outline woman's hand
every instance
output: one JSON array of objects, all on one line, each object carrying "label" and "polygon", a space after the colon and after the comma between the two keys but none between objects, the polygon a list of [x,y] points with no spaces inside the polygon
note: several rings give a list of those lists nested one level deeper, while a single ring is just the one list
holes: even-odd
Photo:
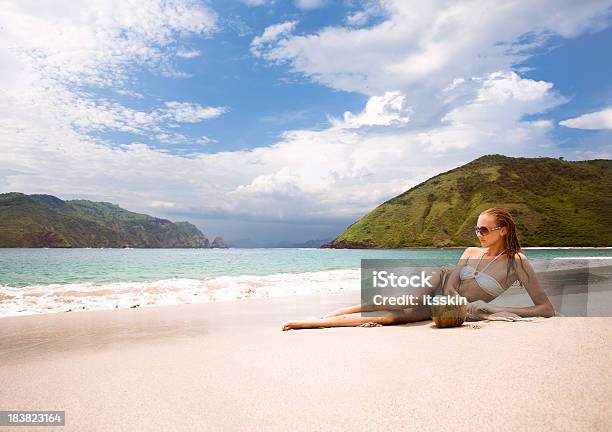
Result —
[{"label": "woman's hand", "polygon": [[[491,319],[490,315],[500,311],[494,306],[489,305],[483,301],[475,301],[477,302],[467,304],[467,312],[472,316],[478,319],[483,320]],[[502,320],[507,320],[506,318]]]},{"label": "woman's hand", "polygon": [[497,321],[509,321],[509,322],[525,320],[525,318],[522,318],[513,313],[506,316],[494,316],[492,315],[501,312],[505,312],[505,309],[501,307],[492,306],[488,304],[483,301],[477,301],[467,305],[468,314],[473,318],[480,320]]},{"label": "woman's hand", "polygon": [[491,311],[491,306],[487,305],[482,302],[475,302],[473,303],[469,303],[467,306],[467,312],[470,314],[478,317],[488,315],[493,313],[495,312]]}]

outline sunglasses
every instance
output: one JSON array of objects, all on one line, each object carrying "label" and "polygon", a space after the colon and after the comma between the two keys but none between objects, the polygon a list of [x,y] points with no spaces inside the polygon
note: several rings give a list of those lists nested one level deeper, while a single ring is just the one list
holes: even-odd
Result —
[{"label": "sunglasses", "polygon": [[484,226],[480,227],[476,226],[475,225],[474,230],[477,236],[479,233],[484,236],[488,235],[491,231],[494,231],[502,228],[502,226],[495,227],[490,229],[488,227]]}]

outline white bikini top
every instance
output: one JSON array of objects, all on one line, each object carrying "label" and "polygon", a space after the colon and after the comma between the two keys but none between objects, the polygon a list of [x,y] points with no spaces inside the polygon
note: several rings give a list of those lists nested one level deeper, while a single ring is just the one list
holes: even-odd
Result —
[{"label": "white bikini top", "polygon": [[492,296],[497,297],[506,290],[504,289],[496,279],[485,272],[486,269],[500,256],[506,251],[504,251],[498,255],[492,260],[481,270],[476,270],[482,259],[486,251],[481,255],[476,267],[476,268],[466,264],[460,271],[460,279],[463,280],[474,278],[481,289]]}]

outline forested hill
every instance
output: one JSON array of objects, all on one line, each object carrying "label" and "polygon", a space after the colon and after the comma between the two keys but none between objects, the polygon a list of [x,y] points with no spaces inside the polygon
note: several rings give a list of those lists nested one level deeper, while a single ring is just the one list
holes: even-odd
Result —
[{"label": "forested hill", "polygon": [[29,195],[13,192],[0,195],[0,247],[86,247],[205,248],[210,247],[209,240],[198,228],[187,222],[173,222],[143,214],[131,212],[111,203],[80,200],[65,201],[50,195]]},{"label": "forested hill", "polygon": [[567,161],[550,158],[515,158],[498,155],[487,155],[452,170],[436,176],[385,202],[354,223],[336,239],[321,247],[342,248],[387,248],[465,246],[478,245],[473,229],[480,212],[491,207],[505,207],[513,214],[519,230],[519,239],[523,246],[612,246],[612,160]]}]

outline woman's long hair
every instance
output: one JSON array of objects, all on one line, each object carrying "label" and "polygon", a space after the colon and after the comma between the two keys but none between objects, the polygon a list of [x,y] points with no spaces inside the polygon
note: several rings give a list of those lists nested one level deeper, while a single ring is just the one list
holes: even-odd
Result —
[{"label": "woman's long hair", "polygon": [[[490,208],[482,212],[481,214],[489,214],[495,217],[496,226],[506,228],[506,234],[503,238],[505,251],[508,257],[508,262],[506,280],[507,280],[511,269],[516,270],[515,258],[518,252],[522,252],[521,247],[518,239],[516,225],[510,213],[506,209],[494,207],[495,208]],[[519,259],[521,262],[521,266],[524,270],[522,260],[519,255]]]}]

